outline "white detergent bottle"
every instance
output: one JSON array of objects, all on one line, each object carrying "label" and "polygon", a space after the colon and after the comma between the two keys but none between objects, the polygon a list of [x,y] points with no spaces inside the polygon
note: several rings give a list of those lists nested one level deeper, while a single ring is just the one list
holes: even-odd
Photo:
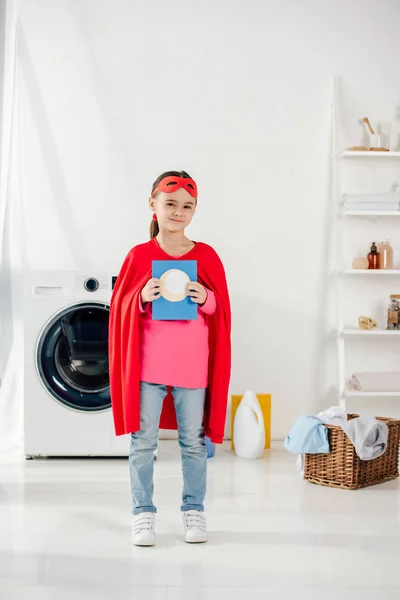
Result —
[{"label": "white detergent bottle", "polygon": [[263,455],[265,444],[265,431],[263,414],[256,394],[252,391],[246,391],[242,400],[237,409],[234,422],[234,444],[236,453],[239,457],[246,458],[259,458]]}]

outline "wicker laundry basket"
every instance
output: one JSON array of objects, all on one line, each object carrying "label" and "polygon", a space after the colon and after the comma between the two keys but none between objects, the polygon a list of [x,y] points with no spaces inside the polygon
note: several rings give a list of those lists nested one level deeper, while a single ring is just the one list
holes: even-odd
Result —
[{"label": "wicker laundry basket", "polygon": [[[389,429],[387,450],[383,455],[371,461],[363,461],[357,456],[354,446],[341,427],[326,425],[331,452],[327,454],[305,455],[304,464],[304,478],[310,482],[324,486],[353,490],[386,482],[399,477],[399,453],[400,431],[400,420],[376,417],[386,423]],[[349,415],[349,419],[355,418],[359,415]]]}]

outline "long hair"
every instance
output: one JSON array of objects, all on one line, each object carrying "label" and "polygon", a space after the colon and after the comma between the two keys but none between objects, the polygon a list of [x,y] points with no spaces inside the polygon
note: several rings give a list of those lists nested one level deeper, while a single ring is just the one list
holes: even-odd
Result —
[{"label": "long hair", "polygon": [[[152,194],[159,184],[164,178],[172,176],[186,178],[192,178],[186,171],[166,171],[159,176],[155,181],[152,186]],[[158,235],[160,230],[158,222],[156,220],[152,219],[150,226],[150,238],[153,239]]]}]

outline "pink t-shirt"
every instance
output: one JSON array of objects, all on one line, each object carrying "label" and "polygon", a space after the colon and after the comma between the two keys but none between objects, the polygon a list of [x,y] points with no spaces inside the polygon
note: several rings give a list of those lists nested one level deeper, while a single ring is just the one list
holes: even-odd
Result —
[{"label": "pink t-shirt", "polygon": [[216,307],[216,299],[214,293],[207,289],[207,299],[203,306],[199,306],[198,319],[189,321],[152,321],[151,302],[143,305],[139,295],[140,323],[140,345],[141,381],[152,383],[193,389],[206,388],[208,384],[208,359],[209,355],[208,334],[208,326],[204,314],[214,314]]}]

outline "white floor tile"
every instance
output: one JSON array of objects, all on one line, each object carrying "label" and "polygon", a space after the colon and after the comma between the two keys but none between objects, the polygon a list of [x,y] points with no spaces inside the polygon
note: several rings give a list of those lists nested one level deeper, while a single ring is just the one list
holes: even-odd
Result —
[{"label": "white floor tile", "polygon": [[354,492],[323,488],[305,483],[294,469],[294,457],[278,449],[267,453],[261,461],[238,460],[227,445],[217,449],[217,457],[209,462],[207,509],[210,540],[208,544],[191,546],[184,543],[180,510],[181,474],[178,445],[172,442],[162,442],[155,472],[155,498],[159,511],[156,519],[157,545],[153,548],[134,548],[130,542],[130,491],[127,459],[103,460],[50,460],[26,461],[17,453],[0,456],[0,597],[9,600],[86,599],[107,597],[109,591],[115,599],[202,599],[257,600],[262,597],[303,600],[370,599],[378,595],[385,600],[400,599],[398,567],[400,556],[400,485],[398,481]]}]

